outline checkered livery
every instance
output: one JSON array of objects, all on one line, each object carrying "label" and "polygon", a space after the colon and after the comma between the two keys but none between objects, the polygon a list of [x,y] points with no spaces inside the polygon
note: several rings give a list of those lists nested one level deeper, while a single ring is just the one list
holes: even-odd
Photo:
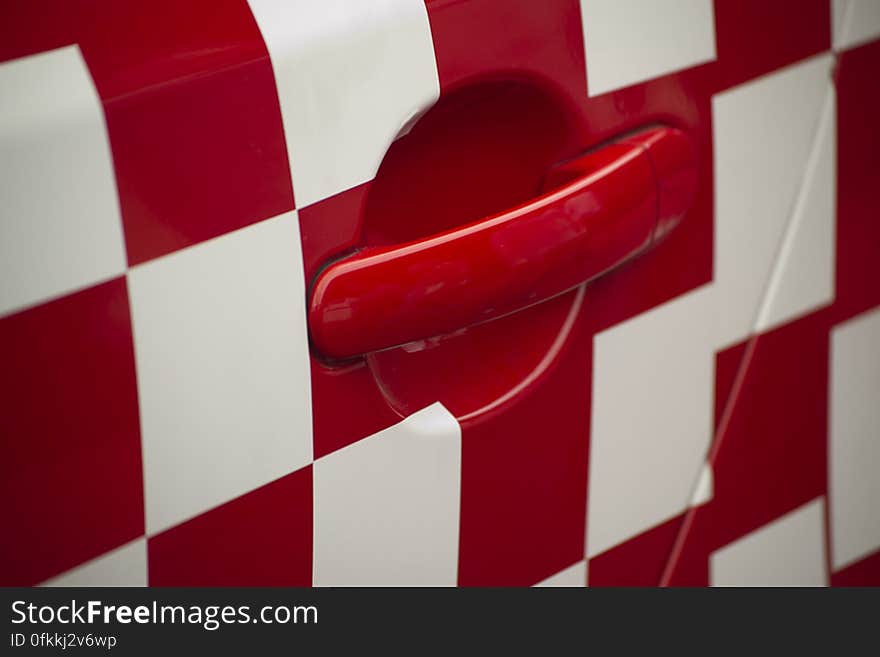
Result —
[{"label": "checkered livery", "polygon": [[[2,413],[0,585],[605,585],[880,584],[880,414],[880,204],[878,196],[880,5],[872,0],[813,1],[683,0],[671,8],[651,0],[469,0],[457,3],[429,0],[206,0],[143,2],[14,0],[0,9],[0,326]],[[690,216],[653,254],[580,290],[566,325],[568,343],[548,375],[480,412],[456,416],[439,400],[400,418],[363,364],[330,371],[310,353],[305,316],[306,284],[328,253],[327,234],[357,213],[387,151],[436,102],[472,80],[513,73],[550,81],[556,94],[603,132],[631,127],[628,117],[674,117],[703,136],[704,180]]]}]

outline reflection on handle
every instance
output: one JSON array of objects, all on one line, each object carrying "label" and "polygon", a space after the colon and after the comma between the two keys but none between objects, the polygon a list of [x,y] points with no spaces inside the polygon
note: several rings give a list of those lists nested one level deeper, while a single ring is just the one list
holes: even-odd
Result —
[{"label": "reflection on handle", "polygon": [[445,333],[512,313],[550,298],[601,275],[647,248],[674,226],[689,207],[695,193],[697,173],[695,152],[688,137],[676,128],[658,127],[625,137],[556,168],[547,181],[554,189],[535,199],[504,212],[418,241],[390,247],[369,248],[325,268],[313,284],[307,312],[313,346],[326,358],[344,359]]}]

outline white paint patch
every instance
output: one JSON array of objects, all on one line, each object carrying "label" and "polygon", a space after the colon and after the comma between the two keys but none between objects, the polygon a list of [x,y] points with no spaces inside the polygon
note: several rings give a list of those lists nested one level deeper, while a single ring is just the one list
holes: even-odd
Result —
[{"label": "white paint patch", "polygon": [[585,587],[587,580],[587,564],[586,560],[580,560],[574,564],[551,576],[534,586],[538,587]]},{"label": "white paint patch", "polygon": [[588,94],[594,96],[642,82],[713,60],[716,56],[714,13],[712,0],[677,0],[673,3],[657,2],[653,0],[581,0],[581,13],[584,38]]},{"label": "white paint patch", "polygon": [[248,0],[271,56],[280,103],[296,203],[301,208],[372,179],[392,142],[414,117],[428,108],[439,98],[439,81],[427,13],[423,0],[320,0]]},{"label": "white paint patch", "polygon": [[716,586],[827,586],[824,522],[824,498],[817,499],[791,512],[713,553],[710,557],[710,584]]},{"label": "white paint patch", "polygon": [[42,586],[57,587],[107,587],[111,586],[140,587],[147,587],[147,559],[146,538],[139,538],[83,564],[43,583]]},{"label": "white paint patch", "polygon": [[457,580],[460,505],[461,431],[458,422],[441,404],[435,403],[387,429],[317,460],[314,465],[314,585],[319,586],[454,586]]},{"label": "white paint patch", "polygon": [[834,51],[841,51],[865,44],[880,37],[880,3],[876,0],[832,0],[832,43]]},{"label": "white paint patch", "polygon": [[0,244],[0,316],[121,275],[127,266],[114,169],[101,103],[78,47],[71,46],[0,64]]},{"label": "white paint patch", "polygon": [[880,307],[860,315],[834,328],[831,333],[829,445],[829,491],[832,563],[835,570],[845,567],[880,548]]},{"label": "white paint patch", "polygon": [[293,211],[132,268],[128,275],[135,342],[145,485],[147,532],[152,535],[306,465],[312,460],[310,373],[305,313],[305,289],[297,217]]}]

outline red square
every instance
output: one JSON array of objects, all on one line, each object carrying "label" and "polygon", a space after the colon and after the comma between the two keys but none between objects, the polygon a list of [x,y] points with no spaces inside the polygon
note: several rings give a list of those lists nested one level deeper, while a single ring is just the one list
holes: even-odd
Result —
[{"label": "red square", "polygon": [[246,0],[128,0],[68,0],[64,3],[28,0],[3,9],[20,28],[0,40],[0,61],[72,44],[79,46],[103,105],[115,168],[129,264],[137,264],[294,209],[294,201],[280,109],[270,57]]},{"label": "red square", "polygon": [[726,89],[830,49],[831,13],[829,0],[802,0],[796,4],[761,0],[716,0],[714,9],[715,13],[719,89]]},{"label": "red square", "polygon": [[289,170],[273,76],[268,59],[248,63],[230,71],[172,83],[140,95],[106,101],[105,110],[115,164],[129,263],[134,265],[294,209]]},{"label": "red square", "polygon": [[837,220],[835,324],[880,304],[880,224],[878,220],[877,182],[880,178],[880,159],[877,155],[877,145],[880,141],[880,87],[877,83],[877,73],[880,68],[880,39],[847,51],[839,57],[836,75],[837,101]]},{"label": "red square", "polygon": [[308,466],[148,539],[149,584],[153,586],[310,586],[312,565],[312,467]]},{"label": "red square", "polygon": [[0,416],[3,455],[0,459],[0,523],[5,537],[0,544],[0,585],[34,585],[144,534],[142,467],[134,357],[126,282],[120,278],[0,320],[0,358],[5,366],[0,388],[5,411]]},{"label": "red square", "polygon": [[[589,431],[588,405],[590,393],[587,374],[591,368],[589,342],[578,334],[560,356],[554,368],[525,395],[513,402],[501,412],[462,422],[462,451],[459,586],[531,586],[584,557]],[[584,385],[572,385],[579,377]]]},{"label": "red square", "polygon": [[548,3],[529,0],[484,0],[480,2],[429,3],[428,8],[441,88],[445,94],[449,89],[485,76],[487,70],[496,75],[534,74],[558,83],[571,98],[585,98],[587,84],[579,3],[575,0],[563,0]]},{"label": "red square", "polygon": [[293,209],[294,201],[279,102],[271,63],[260,33],[246,2],[207,0],[176,2],[164,0],[161,8],[154,3],[112,3],[107,15],[118,27],[83,36],[82,49],[103,101],[116,171],[129,263],[136,264],[226,233]]},{"label": "red square", "polygon": [[[829,311],[819,311],[752,338],[753,342],[744,342],[717,355],[716,391],[729,390],[728,412],[715,414],[719,418],[716,438],[710,456],[714,474],[714,495],[711,501],[689,511],[667,568],[668,584],[679,586],[703,586],[708,584],[710,554],[825,493],[827,489],[827,405]],[[744,369],[742,386],[735,386],[731,379],[740,375],[732,365],[741,361]]]}]

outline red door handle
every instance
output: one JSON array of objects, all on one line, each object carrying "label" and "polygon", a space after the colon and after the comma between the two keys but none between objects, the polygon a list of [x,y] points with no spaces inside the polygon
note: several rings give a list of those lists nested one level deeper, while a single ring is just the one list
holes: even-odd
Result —
[{"label": "red door handle", "polygon": [[307,318],[314,348],[328,358],[344,359],[449,332],[511,313],[553,297],[600,275],[646,249],[677,222],[690,205],[696,186],[696,157],[689,138],[676,128],[658,127],[622,138],[555,169],[548,182],[557,187],[540,197],[500,214],[420,240],[396,246],[369,248],[330,265],[317,276],[311,291]]}]

